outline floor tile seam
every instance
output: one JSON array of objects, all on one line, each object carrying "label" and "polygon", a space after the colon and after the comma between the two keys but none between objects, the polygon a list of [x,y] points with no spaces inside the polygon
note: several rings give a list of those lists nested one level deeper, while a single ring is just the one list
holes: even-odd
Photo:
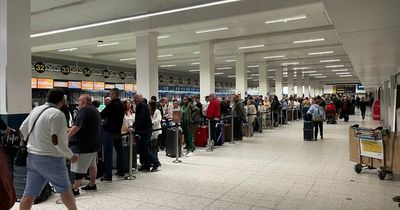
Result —
[{"label": "floor tile seam", "polygon": [[[236,169],[236,170],[239,168],[227,167],[213,165],[209,165],[197,163],[192,163],[182,162],[182,164],[194,166],[210,167],[222,169]],[[250,169],[247,171],[253,171],[255,172],[259,170]]]}]

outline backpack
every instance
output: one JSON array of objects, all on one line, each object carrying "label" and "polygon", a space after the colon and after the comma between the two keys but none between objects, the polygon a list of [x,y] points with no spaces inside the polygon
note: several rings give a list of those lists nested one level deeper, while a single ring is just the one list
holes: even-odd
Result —
[{"label": "backpack", "polygon": [[322,122],[323,120],[323,111],[321,107],[317,106],[317,110],[316,108],[317,111],[314,111],[312,114],[312,120],[318,122]]}]

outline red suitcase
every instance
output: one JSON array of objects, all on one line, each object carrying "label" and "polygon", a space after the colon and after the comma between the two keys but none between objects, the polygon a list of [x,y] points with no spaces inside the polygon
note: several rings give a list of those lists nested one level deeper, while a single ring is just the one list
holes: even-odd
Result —
[{"label": "red suitcase", "polygon": [[205,147],[207,144],[207,136],[208,130],[206,126],[202,126],[196,129],[195,138],[195,145],[198,147]]}]

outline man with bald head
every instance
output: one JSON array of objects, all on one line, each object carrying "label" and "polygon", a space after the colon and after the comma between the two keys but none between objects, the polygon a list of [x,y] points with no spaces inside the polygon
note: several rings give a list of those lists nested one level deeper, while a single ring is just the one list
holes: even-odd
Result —
[{"label": "man with bald head", "polygon": [[84,190],[97,190],[96,183],[97,167],[96,163],[98,150],[100,145],[101,125],[101,121],[100,114],[92,104],[91,97],[87,94],[82,94],[79,98],[79,111],[73,125],[67,134],[70,140],[69,145],[73,153],[79,155],[79,161],[71,164],[71,171],[75,173],[75,179],[73,187],[73,192],[76,197],[80,194],[79,189],[82,180],[89,168],[90,176],[90,183],[86,186],[81,188]]},{"label": "man with bald head", "polygon": [[143,100],[143,95],[138,93],[134,97],[134,101],[136,105],[135,121],[133,125],[134,131],[139,135],[138,148],[139,148],[140,162],[143,165],[137,170],[142,171],[149,171],[152,166],[151,172],[155,172],[161,165],[157,157],[151,152],[150,148],[151,144],[152,128],[152,121],[150,116],[150,112],[147,104]]}]

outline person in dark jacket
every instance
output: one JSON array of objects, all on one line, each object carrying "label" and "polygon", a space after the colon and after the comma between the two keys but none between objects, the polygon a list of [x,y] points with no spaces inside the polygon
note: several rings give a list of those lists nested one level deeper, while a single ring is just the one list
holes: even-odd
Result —
[{"label": "person in dark jacket", "polygon": [[270,108],[273,114],[273,117],[275,125],[273,126],[277,126],[278,120],[278,111],[280,111],[280,103],[277,96],[275,95],[274,94],[273,99],[271,104],[271,108]]},{"label": "person in dark jacket", "polygon": [[104,173],[103,177],[101,181],[112,182],[113,154],[113,145],[117,153],[117,167],[118,175],[123,176],[123,172],[125,171],[124,155],[123,146],[122,148],[121,130],[123,122],[124,114],[124,108],[122,103],[119,97],[120,96],[120,92],[118,88],[114,88],[110,90],[111,98],[110,102],[101,113],[101,117],[103,120],[103,130],[102,137],[104,157]]},{"label": "person in dark jacket", "polygon": [[358,103],[359,108],[360,108],[361,114],[363,121],[365,118],[366,107],[368,104],[368,100],[367,102],[363,96]]},{"label": "person in dark jacket", "polygon": [[234,122],[233,121],[234,136],[234,140],[243,140],[243,136],[242,129],[243,121],[245,120],[246,116],[244,105],[239,99],[239,97],[240,96],[236,95],[233,98],[233,100],[234,104],[232,110],[232,115]]},{"label": "person in dark jacket", "polygon": [[134,132],[139,135],[138,147],[139,149],[140,161],[142,165],[138,170],[141,171],[150,171],[150,167],[152,166],[151,172],[155,172],[161,164],[151,151],[150,148],[151,144],[150,144],[152,133],[152,122],[149,109],[147,104],[143,100],[143,96],[140,94],[136,94],[134,97],[134,101],[136,105],[135,121],[133,125]]}]

